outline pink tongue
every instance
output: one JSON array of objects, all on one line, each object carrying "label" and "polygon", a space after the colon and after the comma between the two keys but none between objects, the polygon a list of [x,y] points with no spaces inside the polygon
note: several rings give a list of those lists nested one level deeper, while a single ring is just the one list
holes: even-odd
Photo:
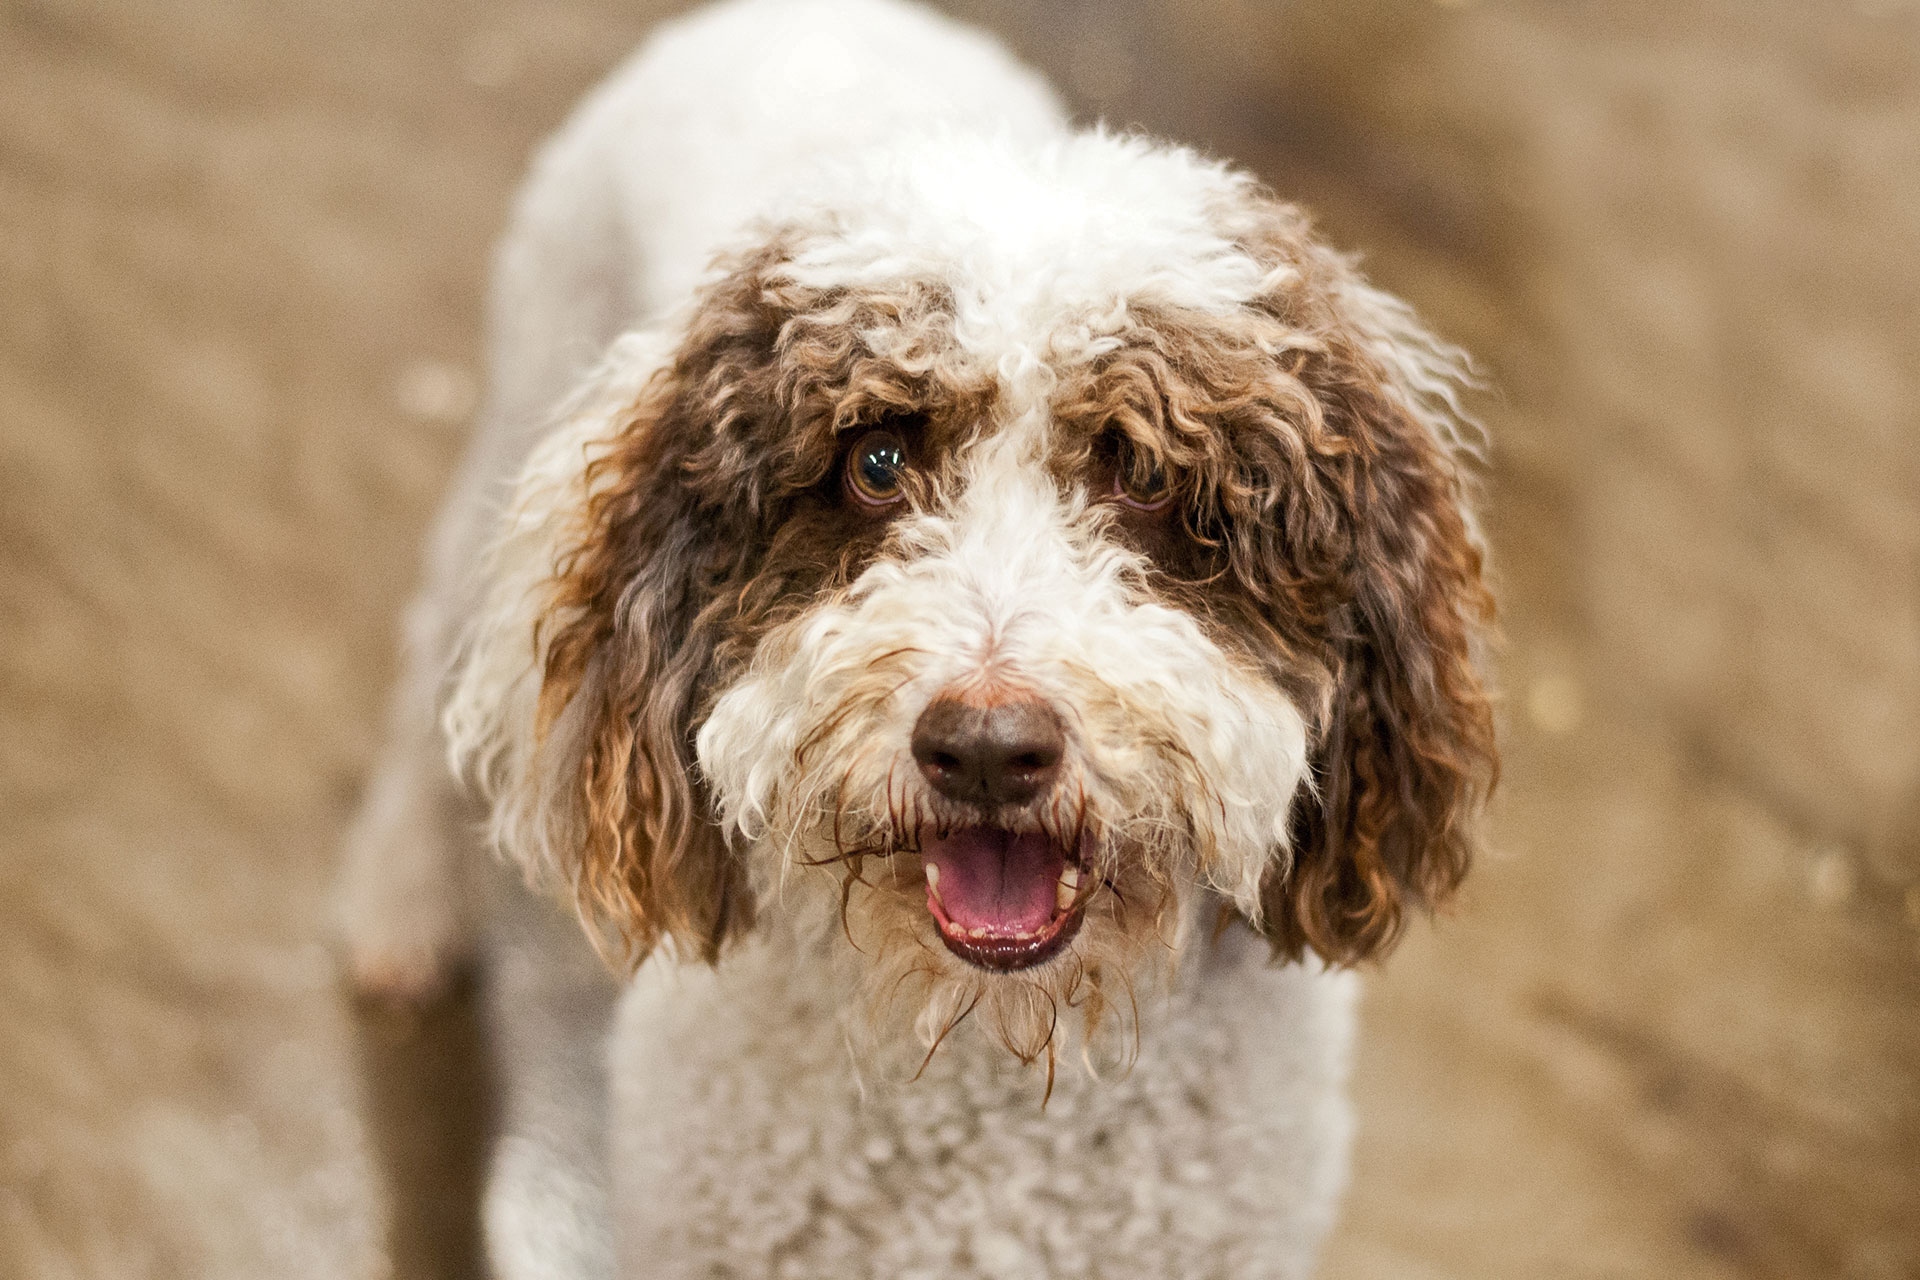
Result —
[{"label": "pink tongue", "polygon": [[1051,922],[1056,906],[1055,885],[1066,863],[1049,838],[1037,833],[1014,834],[997,828],[972,827],[926,842],[922,857],[938,869],[938,897],[948,920],[958,927],[1008,935],[1033,933]]}]

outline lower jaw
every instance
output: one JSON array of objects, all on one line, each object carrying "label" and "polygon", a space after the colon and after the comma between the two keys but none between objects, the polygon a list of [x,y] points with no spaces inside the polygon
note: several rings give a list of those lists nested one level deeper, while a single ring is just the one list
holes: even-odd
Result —
[{"label": "lower jaw", "polygon": [[1075,909],[1058,916],[1036,934],[1022,937],[976,936],[953,936],[936,916],[935,923],[944,944],[955,956],[978,968],[1001,973],[1017,971],[1045,963],[1066,949],[1078,932],[1084,917],[1084,909]]}]

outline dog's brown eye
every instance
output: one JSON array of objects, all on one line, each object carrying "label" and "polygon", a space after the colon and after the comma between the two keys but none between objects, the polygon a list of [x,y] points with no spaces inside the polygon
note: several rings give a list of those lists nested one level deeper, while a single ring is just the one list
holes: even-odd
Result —
[{"label": "dog's brown eye", "polygon": [[856,442],[849,454],[846,471],[846,487],[857,500],[872,507],[890,506],[901,499],[908,455],[905,442],[898,434],[887,430],[875,430],[867,433]]},{"label": "dog's brown eye", "polygon": [[1113,496],[1126,506],[1142,512],[1156,512],[1164,509],[1171,503],[1173,495],[1170,481],[1164,470],[1149,458],[1136,455],[1122,458],[1115,471]]}]

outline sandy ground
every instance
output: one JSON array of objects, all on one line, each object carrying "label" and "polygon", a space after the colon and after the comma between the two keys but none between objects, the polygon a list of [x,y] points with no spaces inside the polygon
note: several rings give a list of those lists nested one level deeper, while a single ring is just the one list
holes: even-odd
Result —
[{"label": "sandy ground", "polygon": [[[28,1277],[422,1277],[473,1273],[472,1195],[485,1118],[484,1054],[466,1004],[411,1022],[355,1014],[338,990],[325,932],[332,849],[368,762],[414,551],[473,405],[477,312],[488,246],[528,148],[649,24],[657,6],[581,0],[560,4],[18,0],[0,9],[0,1275]],[[1920,901],[1891,898],[1752,797],[1593,698],[1557,497],[1531,486],[1497,455],[1491,518],[1508,614],[1508,766],[1491,854],[1456,911],[1413,937],[1373,983],[1356,1087],[1363,1119],[1354,1192],[1323,1272],[1329,1277],[1916,1277],[1920,1266]],[[1209,139],[1317,202],[1335,239],[1373,247],[1375,272],[1498,363],[1519,338],[1485,305],[1484,262],[1419,229],[1381,221],[1341,163],[1290,152],[1270,103],[1220,110],[1127,59],[1130,7],[982,5],[1079,94],[1152,125]],[[1492,406],[1495,428],[1552,440],[1519,400]]]}]

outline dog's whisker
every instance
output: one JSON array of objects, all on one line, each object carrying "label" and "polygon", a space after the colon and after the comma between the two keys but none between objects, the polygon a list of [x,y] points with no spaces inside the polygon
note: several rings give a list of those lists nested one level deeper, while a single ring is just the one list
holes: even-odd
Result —
[{"label": "dog's whisker", "polygon": [[844,853],[846,848],[842,830],[842,822],[845,806],[845,796],[849,775],[843,772],[832,809],[832,838],[835,849]]},{"label": "dog's whisker", "polygon": [[972,1000],[960,1014],[948,1022],[939,1032],[928,1049],[919,1067],[915,1072],[909,1083],[917,1083],[950,1033],[971,1014],[981,1001],[983,993],[976,993]]},{"label": "dog's whisker", "polygon": [[1057,1050],[1055,1041],[1050,1033],[1047,1043],[1047,1062],[1045,1088],[1041,1103],[1041,1111],[1045,1111],[1050,1101],[1055,1083]]}]

